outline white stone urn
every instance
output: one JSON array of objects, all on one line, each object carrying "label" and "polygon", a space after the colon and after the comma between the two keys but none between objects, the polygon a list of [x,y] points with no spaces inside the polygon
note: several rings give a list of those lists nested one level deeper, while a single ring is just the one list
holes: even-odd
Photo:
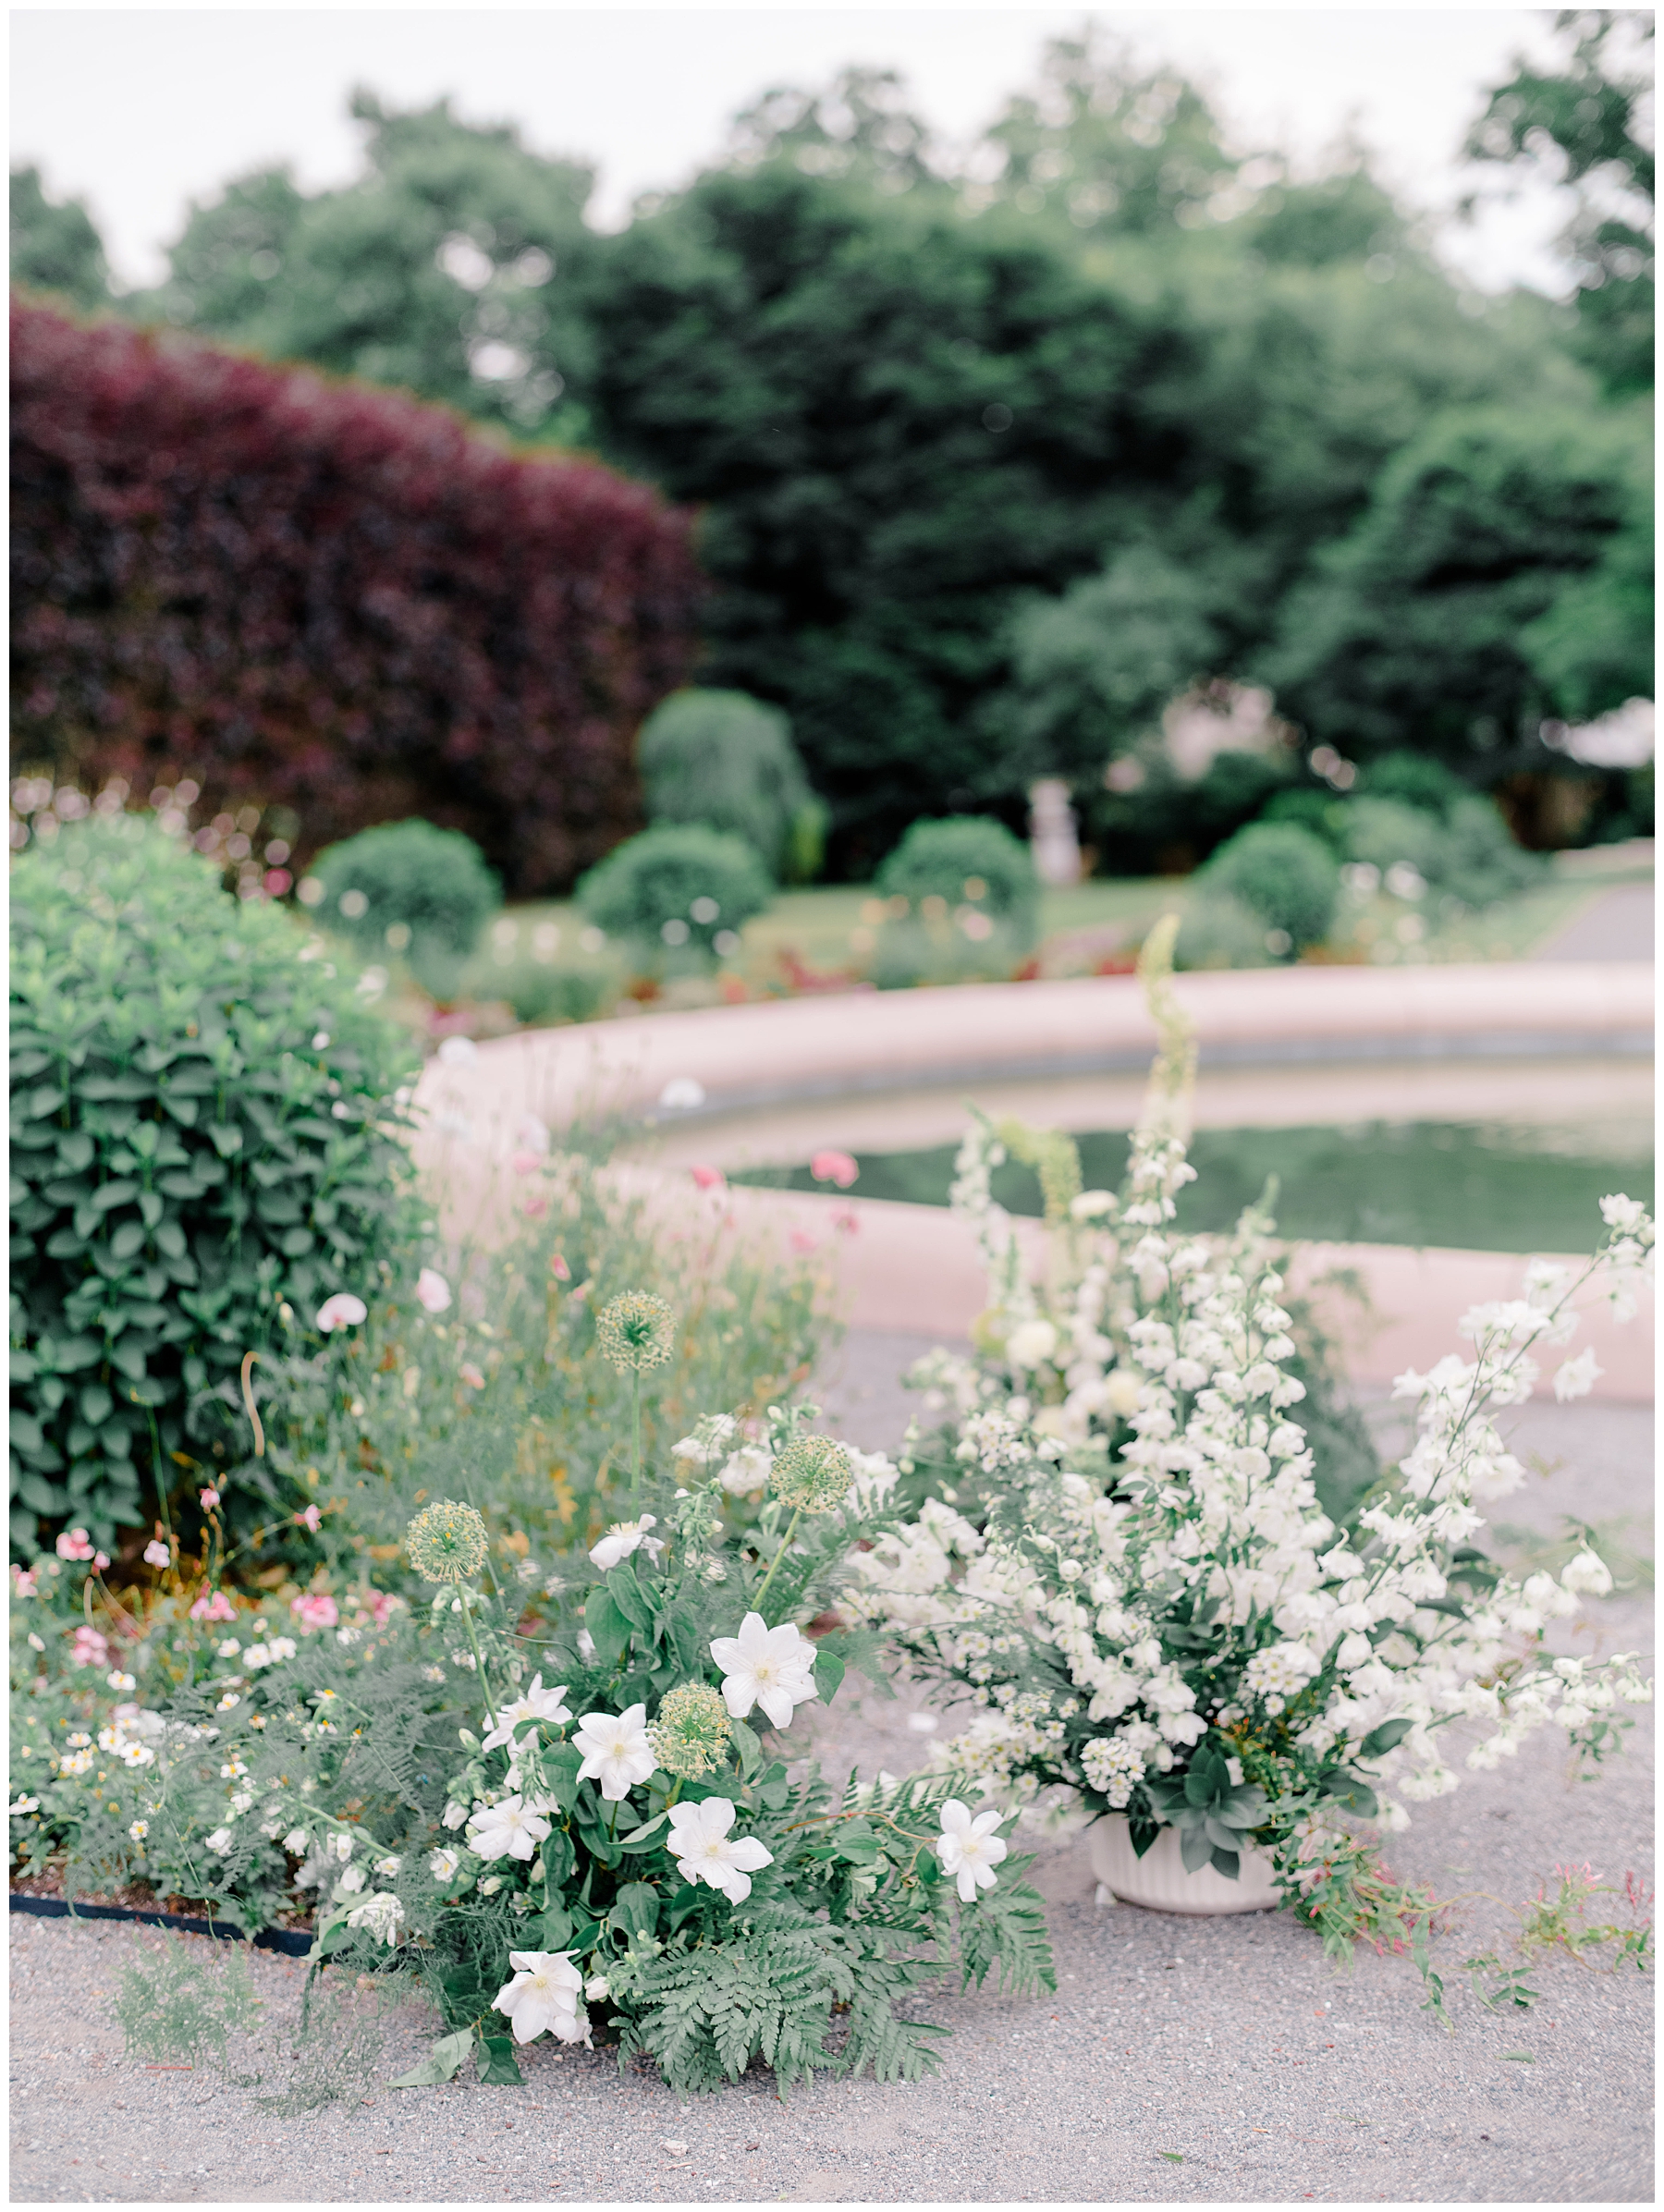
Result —
[{"label": "white stone urn", "polygon": [[1191,1873],[1183,1865],[1179,1829],[1164,1826],[1143,1858],[1134,1853],[1125,1815],[1110,1814],[1096,1821],[1089,1830],[1092,1864],[1097,1878],[1120,1900],[1150,1909],[1183,1914],[1219,1915],[1276,1908],[1281,1902],[1269,1854],[1248,1849],[1240,1855],[1238,1879],[1229,1880],[1209,1864]]}]

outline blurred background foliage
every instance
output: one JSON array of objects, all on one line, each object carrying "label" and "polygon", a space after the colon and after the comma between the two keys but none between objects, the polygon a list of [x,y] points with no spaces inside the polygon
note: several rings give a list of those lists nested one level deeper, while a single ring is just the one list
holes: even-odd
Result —
[{"label": "blurred background foliage", "polygon": [[[262,169],[190,213],[160,287],[116,298],[85,209],[49,201],[34,170],[13,176],[13,278],[75,303],[410,390],[534,447],[590,449],[696,510],[708,577],[700,684],[774,708],[825,821],[828,873],[864,880],[920,815],[988,814],[1022,832],[1034,777],[1066,776],[1102,868],[1193,863],[1253,813],[1188,773],[1167,782],[1146,756],[1165,707],[1191,682],[1264,685],[1307,744],[1351,763],[1421,752],[1480,789],[1564,766],[1538,734],[1650,694],[1651,156],[1645,116],[1650,20],[1619,10],[1559,17],[1562,62],[1494,88],[1468,151],[1498,190],[1530,170],[1563,180],[1574,209],[1563,243],[1568,299],[1473,294],[1350,146],[1315,179],[1271,152],[1242,153],[1203,93],[1172,69],[1144,70],[1097,30],[1058,42],[966,159],[950,165],[891,75],[853,68],[820,91],[774,87],[737,119],[722,154],[681,190],[645,197],[616,234],[585,226],[593,171],[436,107],[398,115],[361,92],[364,173],[347,187],[305,193],[284,169]],[[782,767],[763,855],[777,877],[801,876],[819,833]],[[1286,744],[1244,746],[1265,780],[1310,784]],[[650,769],[655,817],[683,819],[667,776]],[[1104,783],[1107,764],[1143,758],[1143,785]],[[1181,835],[1160,826],[1167,797],[1183,799]]]}]

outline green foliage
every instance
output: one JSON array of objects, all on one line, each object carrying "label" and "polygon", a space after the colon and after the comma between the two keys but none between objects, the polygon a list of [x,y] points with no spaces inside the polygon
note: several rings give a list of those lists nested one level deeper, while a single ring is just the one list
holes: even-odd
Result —
[{"label": "green foliage", "polygon": [[[178,1466],[212,1465],[242,1424],[232,1383],[245,1352],[269,1346],[288,1311],[303,1328],[330,1292],[371,1289],[414,1266],[419,1228],[396,1094],[414,1072],[409,1046],[275,907],[228,898],[212,866],[139,817],[92,815],[23,855],[13,873],[13,1540],[32,1547],[39,1522],[78,1521],[113,1551],[116,1534],[163,1511]],[[188,1421],[186,1401],[226,1394]]]},{"label": "green foliage", "polygon": [[491,970],[483,989],[491,996],[503,998],[510,1007],[518,1021],[528,1026],[550,1026],[593,1020],[618,999],[621,980],[614,963],[598,961],[578,965],[522,957],[504,968]]},{"label": "green foliage", "polygon": [[1210,890],[1240,901],[1260,918],[1267,932],[1280,932],[1287,942],[1275,949],[1285,955],[1324,939],[1332,924],[1339,891],[1339,873],[1331,851],[1320,839],[1292,824],[1251,824],[1222,846],[1206,865],[1205,880]]},{"label": "green foliage", "polygon": [[10,183],[10,274],[13,284],[55,294],[84,310],[104,306],[109,299],[109,276],[101,238],[80,199],[59,202],[47,200],[38,168],[31,165],[12,169]]},{"label": "green foliage", "polygon": [[1242,899],[1205,886],[1197,890],[1184,910],[1174,950],[1174,966],[1182,971],[1254,969],[1272,964],[1273,956],[1266,946],[1267,927],[1262,916]]},{"label": "green foliage", "polygon": [[124,2058],[156,2062],[178,2061],[192,2067],[225,2063],[230,2035],[254,2027],[259,2011],[246,1952],[233,1944],[197,1947],[168,1934],[159,1946],[134,1946],[138,1956],[124,1968],[114,2009],[125,2038]]},{"label": "green foliage", "polygon": [[746,923],[767,908],[774,890],[756,850],[738,837],[692,823],[665,823],[624,842],[580,881],[575,896],[587,919],[609,935],[621,938],[641,964],[663,965],[667,950],[704,963],[731,955]]},{"label": "green foliage", "polygon": [[808,881],[814,871],[825,813],[810,789],[791,740],[789,721],[780,711],[739,692],[689,689],[672,694],[649,716],[639,736],[638,753],[647,813],[654,823],[699,823],[742,838],[763,859],[777,881]]},{"label": "green foliage", "polygon": [[1409,751],[1392,752],[1373,762],[1360,780],[1359,796],[1391,800],[1444,818],[1455,801],[1467,795],[1467,786],[1440,760]]},{"label": "green foliage", "polygon": [[[1440,815],[1417,804],[1370,795],[1351,800],[1345,813],[1346,850],[1351,860],[1373,865],[1384,874],[1395,865],[1410,865],[1430,885],[1445,882],[1450,842]],[[1493,808],[1489,812],[1505,841],[1507,834]]]},{"label": "green foliage", "polygon": [[[1182,1776],[1146,1778],[1144,1788],[1160,1821],[1180,1830],[1182,1863],[1188,1872],[1209,1864],[1228,1879],[1237,1879],[1247,1836],[1265,1824],[1268,1809],[1266,1792],[1257,1785],[1233,1782],[1229,1768],[1229,1753],[1222,1742],[1201,1744]],[[1155,1839],[1151,1830],[1134,1831],[1134,1845],[1142,1851]]]},{"label": "green foliage", "polygon": [[879,871],[876,888],[886,898],[903,899],[928,921],[927,901],[937,900],[945,911],[971,907],[1006,928],[1014,943],[1027,951],[1037,933],[1039,887],[1029,849],[1001,824],[985,817],[959,816],[916,822]]},{"label": "green foliage", "polygon": [[442,1000],[454,996],[463,970],[488,920],[501,905],[500,884],[473,842],[459,831],[442,829],[422,819],[411,819],[373,827],[323,850],[312,863],[311,875],[324,888],[316,917],[330,929],[348,937],[365,958],[400,953],[424,988]]},{"label": "green foliage", "polygon": [[1429,885],[1469,907],[1482,907],[1541,881],[1545,865],[1540,857],[1523,852],[1513,841],[1496,806],[1487,800],[1465,792],[1448,802],[1444,816],[1392,799],[1367,796],[1348,801],[1344,815],[1347,850],[1353,861],[1365,862],[1386,873],[1397,865],[1410,865]]}]

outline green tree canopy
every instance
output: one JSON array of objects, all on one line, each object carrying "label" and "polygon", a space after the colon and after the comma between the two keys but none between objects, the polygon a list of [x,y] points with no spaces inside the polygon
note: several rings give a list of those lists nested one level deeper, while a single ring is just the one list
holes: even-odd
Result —
[{"label": "green tree canopy", "polygon": [[109,276],[102,240],[81,200],[58,202],[47,199],[39,169],[31,165],[13,169],[10,181],[10,273],[13,283],[58,295],[85,310],[108,302]]}]

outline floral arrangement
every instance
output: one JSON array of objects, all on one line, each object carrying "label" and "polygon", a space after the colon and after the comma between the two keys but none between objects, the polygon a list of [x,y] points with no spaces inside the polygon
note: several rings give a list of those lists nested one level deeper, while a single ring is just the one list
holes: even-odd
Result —
[{"label": "floral arrangement", "polygon": [[[953,1478],[860,1558],[857,1616],[899,1641],[926,1676],[985,1708],[940,1755],[982,1790],[1058,1816],[1122,1817],[1141,1855],[1165,1826],[1178,1828],[1184,1865],[1236,1876],[1244,1847],[1271,1853],[1284,1897],[1338,1942],[1358,1931],[1382,1891],[1350,1820],[1402,1827],[1411,1803],[1457,1786],[1446,1746],[1455,1723],[1477,1725],[1469,1766],[1495,1766],[1533,1728],[1557,1720],[1581,1753],[1598,1758],[1619,1740],[1618,1704],[1651,1694],[1628,1655],[1599,1664],[1547,1651],[1546,1627],[1612,1584],[1607,1566],[1585,1546],[1560,1573],[1511,1582],[1475,1546],[1485,1507],[1524,1479],[1495,1417],[1530,1396],[1542,1347],[1562,1347],[1577,1326],[1576,1297],[1598,1275],[1621,1313],[1652,1256],[1653,1225],[1636,1202],[1605,1200],[1606,1239],[1581,1275],[1533,1261],[1518,1300],[1474,1309],[1461,1324],[1472,1350],[1397,1384],[1418,1411],[1417,1445],[1342,1528],[1318,1505],[1289,1314],[1269,1215],[1251,1209],[1229,1238],[1188,1236],[1175,1229],[1175,1194],[1191,1175],[1181,1128],[1193,1060],[1154,941],[1145,975],[1164,1036],[1150,1100],[1120,1192],[1083,1192],[1067,1138],[1033,1140],[1051,1223],[1046,1279],[1030,1284],[1011,1224],[986,1196],[1003,1133],[979,1119],[960,1154],[956,1204],[977,1222],[995,1289],[975,1361],[927,1361],[917,1377],[954,1401],[946,1430]],[[1598,1371],[1588,1350],[1559,1364],[1553,1387],[1562,1400],[1588,1391]]]},{"label": "floral arrangement", "polygon": [[[637,1451],[630,1475],[636,1511],[590,1547],[591,1573],[563,1588],[553,1621],[496,1580],[487,1523],[470,1503],[437,1498],[410,1520],[404,1550],[430,1601],[297,1624],[299,1635],[219,1641],[221,1666],[177,1687],[165,1710],[131,1719],[145,1764],[121,1785],[135,1861],[184,1868],[180,1886],[253,1925],[315,1896],[313,1960],[418,1976],[438,2002],[446,2033],[407,2083],[446,2080],[473,2054],[485,2080],[516,2081],[515,2047],[544,2035],[587,2044],[605,2026],[625,2057],[645,2052],[678,2090],[716,2088],[760,2057],[785,2084],[820,2069],[909,2079],[933,2065],[940,2029],[899,2013],[898,2003],[944,1972],[1029,1991],[1053,1983],[1041,1905],[1010,1850],[1006,1815],[969,1807],[949,1773],[834,1787],[790,1754],[789,1729],[802,1705],[834,1696],[850,1664],[879,1673],[875,1638],[836,1632],[814,1636],[857,1552],[895,1522],[896,1469],[805,1429],[802,1407],[772,1408],[760,1439],[728,1413],[701,1420],[660,1474]],[[656,1297],[627,1292],[600,1314],[596,1343],[628,1377],[667,1358],[675,1320]]]}]

